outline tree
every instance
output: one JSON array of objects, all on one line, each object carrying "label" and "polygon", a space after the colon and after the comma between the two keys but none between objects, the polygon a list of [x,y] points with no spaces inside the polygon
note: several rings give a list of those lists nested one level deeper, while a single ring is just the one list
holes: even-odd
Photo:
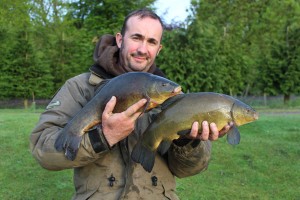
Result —
[{"label": "tree", "polygon": [[10,52],[11,57],[10,60],[13,61],[6,66],[8,66],[5,71],[7,75],[6,76],[6,81],[8,84],[7,97],[21,98],[26,100],[32,96],[43,97],[49,97],[49,89],[52,83],[51,76],[49,76],[49,72],[46,67],[40,65],[32,46],[28,38],[28,33],[26,29],[22,29],[17,36],[18,39],[15,45]]},{"label": "tree", "polygon": [[300,84],[299,77],[300,73],[299,58],[299,44],[300,34],[299,30],[300,8],[299,2],[291,0],[292,1],[286,1],[280,2],[280,5],[270,4],[270,9],[264,14],[264,18],[268,19],[269,23],[264,25],[269,28],[269,32],[272,33],[271,40],[264,42],[269,46],[269,51],[262,52],[261,63],[261,67],[260,69],[262,77],[261,83],[261,87],[264,92],[271,95],[283,94],[285,104],[290,100],[290,95],[299,93],[300,89]]},{"label": "tree", "polygon": [[120,31],[123,21],[126,15],[133,10],[145,7],[149,7],[156,0],[143,0],[139,1],[121,0],[88,0],[86,1],[78,0],[71,2],[68,6],[68,11],[67,15],[68,19],[73,21],[76,28],[79,29],[84,29],[90,33],[94,36],[97,36],[105,34],[114,34],[118,31]]},{"label": "tree", "polygon": [[[163,51],[168,50],[169,57],[163,54],[167,59],[160,59],[164,62],[160,62],[166,72],[171,71],[166,65],[168,59],[174,60],[182,59],[176,63],[174,73],[170,75],[173,78],[179,76],[174,80],[182,81],[182,85],[189,91],[213,91],[227,93],[233,95],[246,93],[248,86],[253,84],[254,78],[254,64],[251,60],[251,55],[248,50],[248,44],[246,38],[246,29],[249,24],[247,17],[241,18],[235,8],[246,9],[244,4],[236,1],[206,1],[192,1],[192,5],[190,9],[192,14],[187,21],[185,26],[171,30],[173,35],[171,39],[176,41],[163,41],[171,47],[165,47]],[[175,72],[181,74],[176,76]],[[175,66],[170,64],[171,68]],[[167,31],[167,35],[171,35]]]}]

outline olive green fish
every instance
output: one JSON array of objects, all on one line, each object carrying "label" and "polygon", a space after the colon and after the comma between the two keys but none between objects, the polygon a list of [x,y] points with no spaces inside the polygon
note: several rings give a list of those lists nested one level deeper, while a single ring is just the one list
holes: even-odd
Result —
[{"label": "olive green fish", "polygon": [[117,113],[122,112],[142,98],[146,98],[148,100],[144,108],[143,112],[163,103],[168,98],[181,93],[181,87],[177,84],[165,78],[148,73],[140,72],[129,72],[111,79],[107,81],[103,81],[102,85],[97,90],[94,97],[78,112],[62,130],[55,142],[55,148],[59,151],[65,151],[65,156],[70,160],[74,160],[76,156],[83,135],[90,129],[96,125],[101,123],[102,114],[107,103],[113,95],[118,100],[113,112]]},{"label": "olive green fish", "polygon": [[230,122],[233,122],[234,124],[227,134],[227,140],[229,144],[235,145],[239,143],[240,139],[240,133],[236,127],[253,121],[258,119],[258,113],[252,108],[239,100],[227,95],[209,92],[200,92],[198,93],[181,94],[167,100],[166,102],[162,104],[162,111],[157,115],[152,123],[148,127],[141,138],[133,149],[131,157],[135,162],[140,163],[146,171],[151,172],[154,164],[155,154],[158,150],[162,155],[168,150],[173,140],[177,139],[181,136],[189,133],[193,122],[198,121],[199,123],[199,130],[201,133],[201,122],[205,120],[209,123],[215,122],[219,131]]}]

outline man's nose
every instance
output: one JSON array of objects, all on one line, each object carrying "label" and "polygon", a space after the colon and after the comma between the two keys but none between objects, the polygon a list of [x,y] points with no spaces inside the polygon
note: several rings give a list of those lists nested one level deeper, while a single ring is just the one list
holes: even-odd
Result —
[{"label": "man's nose", "polygon": [[147,46],[146,42],[141,42],[138,48],[138,52],[144,54],[148,53],[147,52]]}]

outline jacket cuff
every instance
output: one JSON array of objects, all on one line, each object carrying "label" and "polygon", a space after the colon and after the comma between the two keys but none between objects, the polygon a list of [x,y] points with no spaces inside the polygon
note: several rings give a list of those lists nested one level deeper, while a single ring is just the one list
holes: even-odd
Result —
[{"label": "jacket cuff", "polygon": [[188,144],[191,145],[192,148],[196,148],[200,143],[201,141],[199,139],[191,140],[193,139],[183,138],[183,137],[176,140],[173,141],[173,143],[177,146],[182,147],[188,145]]},{"label": "jacket cuff", "polygon": [[104,135],[103,134],[101,125],[97,126],[93,127],[95,128],[89,130],[88,133],[88,134],[92,147],[96,153],[99,153],[105,151],[110,150],[110,147]]}]

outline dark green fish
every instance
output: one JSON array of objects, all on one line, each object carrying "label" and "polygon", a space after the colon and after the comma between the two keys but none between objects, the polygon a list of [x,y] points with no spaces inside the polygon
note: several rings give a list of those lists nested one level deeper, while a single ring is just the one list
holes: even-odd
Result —
[{"label": "dark green fish", "polygon": [[141,164],[147,172],[151,172],[154,164],[155,154],[158,151],[163,154],[168,150],[173,140],[178,139],[181,135],[185,135],[189,133],[193,122],[198,121],[199,123],[199,130],[201,133],[201,122],[205,120],[209,123],[215,122],[219,131],[230,122],[234,122],[234,125],[227,134],[227,140],[229,144],[235,145],[239,143],[240,139],[240,133],[236,127],[253,121],[259,118],[256,111],[248,105],[230,96],[222,94],[207,92],[197,93],[181,94],[167,100],[162,106],[162,112],[158,114],[154,120],[144,132],[142,137],[135,146],[132,152],[131,156],[134,161]]},{"label": "dark green fish", "polygon": [[101,122],[102,114],[107,103],[114,95],[117,99],[117,103],[113,111],[116,113],[122,112],[142,98],[146,98],[148,100],[143,111],[151,109],[163,103],[168,98],[181,93],[181,87],[177,84],[165,78],[148,73],[140,72],[130,72],[118,76],[103,83],[97,91],[95,95],[71,120],[62,130],[55,143],[56,150],[65,152],[66,157],[70,160],[74,160],[76,156],[83,135],[90,129]]}]

